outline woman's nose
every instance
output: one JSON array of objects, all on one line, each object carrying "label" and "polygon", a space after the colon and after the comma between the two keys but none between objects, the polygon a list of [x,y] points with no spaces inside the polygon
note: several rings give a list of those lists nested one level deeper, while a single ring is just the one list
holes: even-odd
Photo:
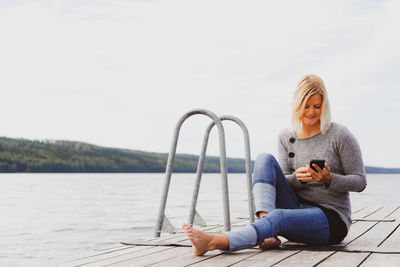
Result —
[{"label": "woman's nose", "polygon": [[308,114],[315,114],[316,112],[315,108],[310,108]]}]

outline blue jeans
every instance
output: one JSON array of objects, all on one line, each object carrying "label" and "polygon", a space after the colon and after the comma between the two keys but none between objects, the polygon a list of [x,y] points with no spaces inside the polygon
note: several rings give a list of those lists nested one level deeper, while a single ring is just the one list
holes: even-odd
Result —
[{"label": "blue jeans", "polygon": [[271,154],[262,154],[257,157],[255,162],[253,174],[253,190],[256,215],[261,211],[269,213],[252,224],[234,231],[223,233],[228,237],[230,247],[229,251],[234,251],[255,246],[261,243],[266,238],[280,235],[291,241],[315,245],[327,245],[329,238],[329,223],[327,217],[320,208],[304,204],[300,204],[297,197],[291,188],[276,159]]}]

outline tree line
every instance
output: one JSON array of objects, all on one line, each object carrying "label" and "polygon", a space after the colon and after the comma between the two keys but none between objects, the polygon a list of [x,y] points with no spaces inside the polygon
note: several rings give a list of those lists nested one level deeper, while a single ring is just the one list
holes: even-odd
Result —
[{"label": "tree line", "polygon": [[[103,147],[81,142],[67,141],[53,141],[45,140],[43,141],[0,137],[0,172],[91,172],[165,172],[168,155],[167,153],[155,153],[133,150]],[[174,172],[195,172],[197,168],[198,156],[183,154],[178,154],[175,159],[174,166]],[[243,159],[228,158],[228,172],[245,172],[245,164]],[[219,172],[219,157],[206,157],[204,169],[204,172]]]},{"label": "tree line", "polygon": [[[0,137],[0,172],[47,172],[51,173],[76,172],[149,172],[161,173],[164,172],[168,157],[168,153],[156,153],[133,150],[103,147],[81,142],[67,141],[31,140]],[[175,158],[174,167],[174,172],[196,172],[198,160],[198,156],[186,154],[177,154]],[[245,172],[245,163],[244,159],[232,158],[227,159],[228,172],[235,173],[240,173]],[[204,168],[204,172],[220,172],[220,162],[219,157],[206,157]],[[367,173],[400,173],[400,168],[383,168],[366,166]]]}]

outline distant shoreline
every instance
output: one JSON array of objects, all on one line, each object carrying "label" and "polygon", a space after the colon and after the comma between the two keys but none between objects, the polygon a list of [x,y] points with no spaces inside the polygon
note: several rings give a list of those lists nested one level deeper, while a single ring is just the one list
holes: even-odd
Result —
[{"label": "distant shoreline", "polygon": [[[103,147],[81,142],[67,141],[41,141],[0,137],[0,173],[165,173],[165,168],[168,157],[168,153],[157,153],[125,149]],[[197,169],[198,155],[182,154],[176,154],[173,173],[195,173]],[[245,173],[245,160],[240,158],[227,158],[227,163],[228,173]],[[219,163],[220,163],[219,157],[213,156],[206,157],[203,173],[220,173]],[[371,174],[396,174],[400,173],[400,168],[387,168],[366,166],[366,173]]]},{"label": "distant shoreline", "polygon": [[[6,172],[0,171],[0,175],[5,174],[165,174],[165,172]],[[400,172],[366,172],[367,176],[369,174],[382,174],[386,175],[387,174],[391,174],[395,175],[396,174],[400,174]],[[175,174],[194,174],[197,172],[172,172]],[[245,174],[245,172],[228,172],[228,174]],[[218,174],[221,172],[203,172],[203,174]]]}]

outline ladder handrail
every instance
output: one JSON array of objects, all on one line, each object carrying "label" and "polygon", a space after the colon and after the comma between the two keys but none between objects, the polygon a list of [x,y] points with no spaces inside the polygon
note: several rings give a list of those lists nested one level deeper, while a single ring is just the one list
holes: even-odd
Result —
[{"label": "ladder handrail", "polygon": [[229,193],[227,179],[227,162],[226,155],[225,138],[224,129],[221,121],[216,114],[208,110],[204,109],[196,109],[191,111],[190,111],[183,115],[176,125],[174,133],[171,147],[167,163],[165,180],[158,215],[154,236],[159,237],[160,236],[163,222],[170,183],[172,171],[176,153],[177,142],[179,137],[179,133],[182,125],[185,120],[193,115],[198,114],[202,114],[207,116],[211,118],[217,126],[219,135],[220,164],[221,172],[222,194],[223,198],[224,220],[224,231],[231,231],[230,217],[229,202]]},{"label": "ladder handrail", "polygon": [[[251,162],[250,145],[249,134],[247,128],[243,122],[238,118],[234,116],[229,115],[225,115],[220,117],[221,121],[225,120],[229,120],[234,122],[240,126],[242,130],[244,138],[245,154],[245,162],[247,181],[248,203],[249,219],[252,224],[255,220],[254,213],[254,204],[252,190]],[[188,225],[193,225],[195,215],[198,196],[203,170],[209,135],[212,129],[216,125],[212,121],[204,133],[202,149],[200,153],[198,165],[196,175],[196,179],[195,186],[193,191],[191,207],[188,220]]]}]

